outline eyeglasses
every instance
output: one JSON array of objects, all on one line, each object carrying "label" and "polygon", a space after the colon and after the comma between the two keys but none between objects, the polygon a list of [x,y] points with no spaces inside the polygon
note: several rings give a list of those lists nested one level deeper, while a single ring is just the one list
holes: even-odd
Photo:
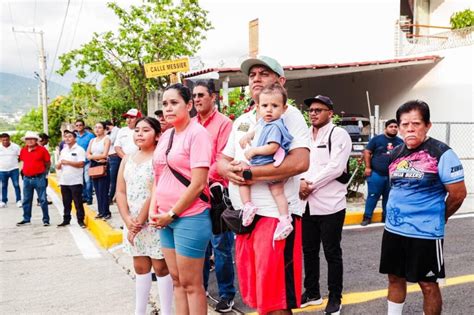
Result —
[{"label": "eyeglasses", "polygon": [[202,98],[206,95],[203,93],[195,93],[197,94],[192,94],[193,99],[198,98]]},{"label": "eyeglasses", "polygon": [[311,108],[307,110],[309,113],[313,113],[314,112],[315,114],[319,114],[323,112],[324,111],[329,111],[329,109],[317,108]]}]

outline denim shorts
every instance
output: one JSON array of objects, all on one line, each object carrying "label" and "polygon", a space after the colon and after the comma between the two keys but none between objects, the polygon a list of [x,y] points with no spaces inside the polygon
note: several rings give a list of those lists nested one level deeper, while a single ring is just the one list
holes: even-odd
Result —
[{"label": "denim shorts", "polygon": [[176,253],[182,256],[193,258],[204,258],[206,250],[210,240],[212,231],[212,227],[208,208],[201,213],[193,216],[181,217],[175,220],[166,227],[160,230],[161,248],[175,249]]}]

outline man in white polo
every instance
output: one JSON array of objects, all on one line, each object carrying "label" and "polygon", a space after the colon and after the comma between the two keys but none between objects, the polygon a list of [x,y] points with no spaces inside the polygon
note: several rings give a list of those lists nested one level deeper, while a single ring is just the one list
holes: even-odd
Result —
[{"label": "man in white polo", "polygon": [[11,142],[9,134],[3,132],[0,136],[1,140],[0,147],[0,182],[2,195],[0,203],[0,208],[4,208],[7,207],[8,197],[8,179],[10,178],[14,187],[16,198],[16,205],[20,208],[22,207],[21,196],[21,192],[19,182],[19,165],[18,160],[21,148],[16,144]]},{"label": "man in white polo", "polygon": [[61,150],[58,163],[56,165],[56,169],[60,171],[59,182],[61,189],[64,211],[63,222],[58,225],[58,227],[63,227],[69,225],[71,220],[71,211],[72,201],[74,201],[78,223],[81,228],[87,228],[84,222],[85,214],[82,199],[83,169],[85,161],[85,152],[83,148],[76,143],[77,134],[65,129],[64,134],[65,147]]},{"label": "man in white polo", "polygon": [[114,143],[114,147],[115,151],[122,160],[125,155],[134,153],[139,149],[135,144],[133,139],[133,135],[136,123],[138,119],[142,117],[142,115],[140,111],[134,108],[132,108],[121,116],[126,118],[127,127],[123,127],[118,131],[116,139]]}]

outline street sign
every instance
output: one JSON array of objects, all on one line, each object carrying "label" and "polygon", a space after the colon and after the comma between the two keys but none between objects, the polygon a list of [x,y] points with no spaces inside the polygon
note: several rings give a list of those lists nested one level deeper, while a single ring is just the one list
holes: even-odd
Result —
[{"label": "street sign", "polygon": [[187,58],[183,58],[175,60],[170,60],[150,63],[144,65],[145,69],[145,73],[147,78],[152,78],[156,77],[169,75],[173,73],[184,72],[189,72],[189,59]]}]

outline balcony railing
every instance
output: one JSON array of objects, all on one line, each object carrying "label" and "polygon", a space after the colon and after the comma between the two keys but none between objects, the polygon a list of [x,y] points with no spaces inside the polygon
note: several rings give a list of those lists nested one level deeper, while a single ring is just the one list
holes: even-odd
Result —
[{"label": "balcony railing", "polygon": [[[396,43],[395,47],[397,56],[401,56],[414,55],[429,52],[471,45],[474,43],[474,27],[470,27],[453,30],[447,27],[425,25],[409,24],[405,22],[401,23],[397,21],[395,32],[395,37]],[[413,29],[419,30],[426,29],[435,29],[446,30],[441,32],[433,34],[417,34],[411,33]]]}]

